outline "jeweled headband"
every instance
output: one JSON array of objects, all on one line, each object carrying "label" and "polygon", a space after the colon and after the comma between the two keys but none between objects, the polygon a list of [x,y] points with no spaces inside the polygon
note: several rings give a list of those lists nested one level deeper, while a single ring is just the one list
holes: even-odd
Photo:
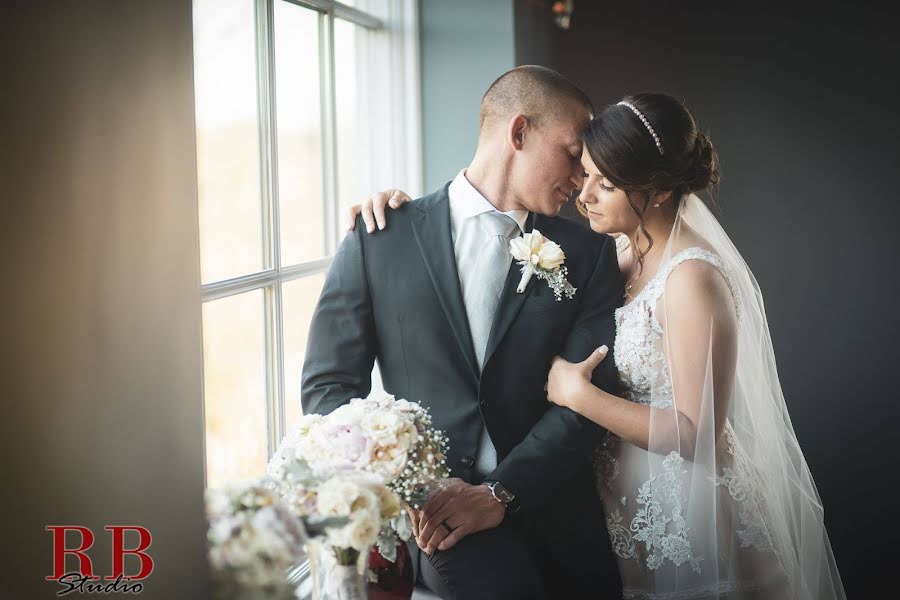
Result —
[{"label": "jeweled headband", "polygon": [[652,136],[657,147],[661,155],[664,155],[664,150],[658,135],[657,134],[647,118],[643,114],[643,113],[632,104],[626,101],[622,101],[617,104],[628,107],[642,122]]}]

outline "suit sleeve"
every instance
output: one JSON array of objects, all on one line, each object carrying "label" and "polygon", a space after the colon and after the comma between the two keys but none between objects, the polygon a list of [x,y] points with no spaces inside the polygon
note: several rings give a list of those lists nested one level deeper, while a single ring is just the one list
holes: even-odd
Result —
[{"label": "suit sleeve", "polygon": [[[514,448],[487,478],[498,481],[515,494],[523,515],[529,515],[552,497],[560,485],[579,471],[600,442],[606,430],[592,421],[566,408],[551,404],[540,420],[534,425],[526,438]],[[571,362],[583,361],[600,345],[605,344],[612,348],[615,334],[615,311],[620,305],[623,293],[623,285],[617,262],[615,247],[612,238],[607,238],[588,284],[585,288],[581,308],[559,355]],[[593,384],[614,394],[618,391],[618,379],[612,358],[607,358],[593,374]]]},{"label": "suit sleeve", "polygon": [[345,236],[333,260],[311,322],[302,374],[301,401],[304,413],[326,414],[355,397],[367,397],[371,388],[371,375],[376,353],[376,343],[372,304],[367,279],[362,237],[365,227],[361,219],[357,219],[356,229]]}]

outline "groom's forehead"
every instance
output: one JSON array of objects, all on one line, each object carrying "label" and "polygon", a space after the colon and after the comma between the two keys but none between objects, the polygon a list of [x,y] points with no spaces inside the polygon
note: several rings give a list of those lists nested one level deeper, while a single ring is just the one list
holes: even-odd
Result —
[{"label": "groom's forehead", "polygon": [[581,139],[583,131],[589,122],[589,118],[579,112],[567,114],[556,119],[554,125],[554,137],[561,143],[567,146],[576,146],[581,147]]},{"label": "groom's forehead", "polygon": [[570,119],[558,123],[554,126],[550,136],[548,136],[553,143],[579,149],[582,147],[582,133],[583,127],[581,123],[574,119]]}]

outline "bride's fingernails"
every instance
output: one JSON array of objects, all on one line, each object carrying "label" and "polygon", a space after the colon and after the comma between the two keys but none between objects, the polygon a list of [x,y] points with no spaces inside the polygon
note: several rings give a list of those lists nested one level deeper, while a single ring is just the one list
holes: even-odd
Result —
[{"label": "bride's fingernails", "polygon": [[607,345],[603,345],[598,348],[597,349],[596,351],[600,353],[605,354],[608,352],[608,347]]},{"label": "bride's fingernails", "polygon": [[385,225],[383,221],[378,221],[378,226],[379,230],[383,230]]}]

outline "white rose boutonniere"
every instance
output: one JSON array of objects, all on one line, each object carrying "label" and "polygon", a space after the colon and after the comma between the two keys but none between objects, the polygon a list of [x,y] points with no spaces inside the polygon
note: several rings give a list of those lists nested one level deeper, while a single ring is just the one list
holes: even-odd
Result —
[{"label": "white rose boutonniere", "polygon": [[555,294],[557,301],[561,301],[563,294],[569,299],[574,298],[576,290],[567,279],[567,268],[563,265],[565,261],[565,254],[558,244],[544,237],[539,230],[535,229],[530,233],[526,233],[523,237],[510,240],[510,251],[513,257],[520,265],[522,276],[517,289],[517,293],[523,293],[530,279],[534,275],[546,281]]}]

